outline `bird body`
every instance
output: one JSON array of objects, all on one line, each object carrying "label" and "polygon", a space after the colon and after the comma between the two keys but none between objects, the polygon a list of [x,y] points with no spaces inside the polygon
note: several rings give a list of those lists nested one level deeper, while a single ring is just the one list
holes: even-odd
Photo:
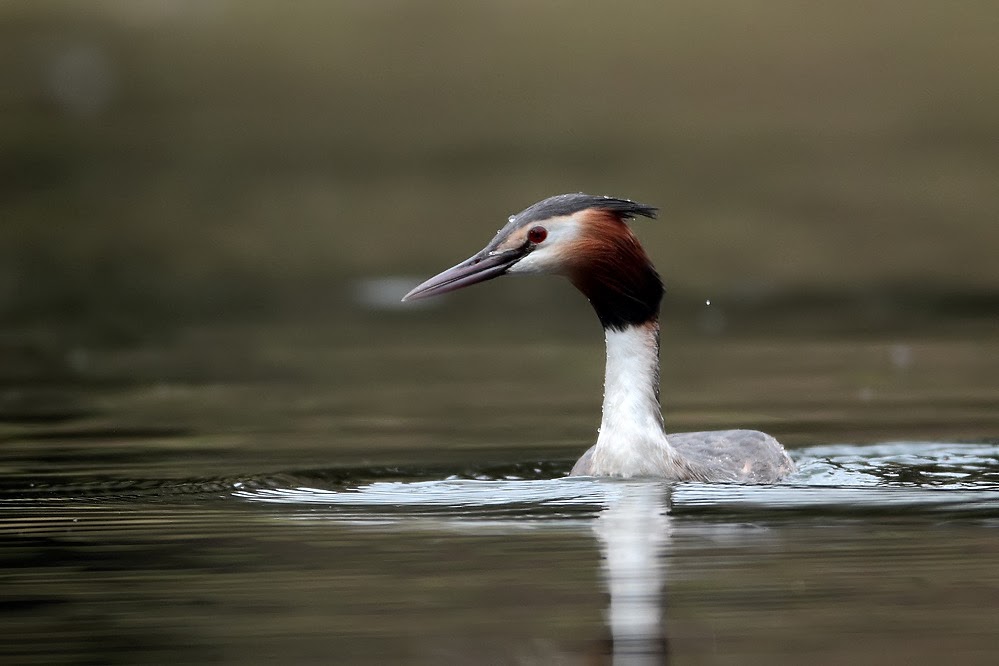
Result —
[{"label": "bird body", "polygon": [[784,448],[771,436],[753,430],[728,430],[666,435],[659,400],[659,308],[663,292],[661,279],[625,220],[639,216],[654,217],[657,209],[627,200],[578,194],[558,195],[539,202],[512,217],[482,251],[414,288],[403,300],[434,296],[507,274],[563,274],[588,298],[604,328],[607,356],[601,426],[596,442],[574,465],[571,475],[663,478],[668,479],[754,483],[774,483],[795,469]]}]

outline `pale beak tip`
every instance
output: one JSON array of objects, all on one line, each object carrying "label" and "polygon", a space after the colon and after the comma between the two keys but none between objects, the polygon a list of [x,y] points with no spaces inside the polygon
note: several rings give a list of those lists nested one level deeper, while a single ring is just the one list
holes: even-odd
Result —
[{"label": "pale beak tip", "polygon": [[406,293],[402,298],[400,302],[409,302],[418,298],[417,291],[419,286]]},{"label": "pale beak tip", "polygon": [[478,254],[446,270],[418,285],[401,298],[402,303],[427,298],[452,292],[462,288],[498,277],[506,272],[509,267],[523,256],[524,251],[508,251],[500,253]]},{"label": "pale beak tip", "polygon": [[426,298],[425,290],[423,288],[425,283],[421,283],[412,289],[402,297],[400,302],[407,303]]}]

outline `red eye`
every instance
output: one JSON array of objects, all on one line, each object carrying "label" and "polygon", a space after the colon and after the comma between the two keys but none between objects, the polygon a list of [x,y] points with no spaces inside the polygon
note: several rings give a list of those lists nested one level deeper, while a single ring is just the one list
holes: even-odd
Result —
[{"label": "red eye", "polygon": [[538,244],[542,242],[547,238],[548,233],[545,227],[537,226],[532,228],[528,232],[528,240],[534,244]]}]

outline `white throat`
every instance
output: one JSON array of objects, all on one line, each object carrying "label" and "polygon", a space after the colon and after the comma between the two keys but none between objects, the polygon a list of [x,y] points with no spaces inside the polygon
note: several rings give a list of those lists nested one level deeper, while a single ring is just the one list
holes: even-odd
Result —
[{"label": "white throat", "polygon": [[675,457],[666,437],[659,401],[659,324],[654,320],[637,326],[630,326],[622,330],[606,329],[605,334],[607,356],[601,426],[593,454],[593,475],[633,476],[658,475],[675,465]]}]

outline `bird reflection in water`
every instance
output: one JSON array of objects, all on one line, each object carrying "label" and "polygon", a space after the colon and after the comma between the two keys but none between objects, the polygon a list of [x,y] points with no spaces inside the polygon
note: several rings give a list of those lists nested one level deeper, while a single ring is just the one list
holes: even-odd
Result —
[{"label": "bird reflection in water", "polygon": [[594,522],[593,529],[600,545],[603,569],[609,600],[607,611],[608,637],[593,655],[593,663],[620,666],[642,666],[668,663],[668,642],[663,623],[663,599],[665,576],[664,552],[669,536],[670,525],[667,510],[667,488],[659,483],[646,482],[625,484],[622,493],[605,508]]}]

